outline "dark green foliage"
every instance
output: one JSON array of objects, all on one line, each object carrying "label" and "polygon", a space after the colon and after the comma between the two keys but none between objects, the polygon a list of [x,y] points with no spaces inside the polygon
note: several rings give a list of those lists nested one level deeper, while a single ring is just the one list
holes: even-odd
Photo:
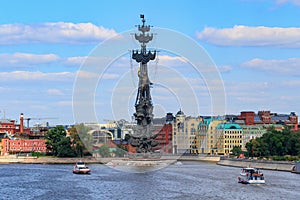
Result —
[{"label": "dark green foliage", "polygon": [[93,140],[92,135],[88,134],[88,131],[90,131],[90,128],[87,127],[83,124],[79,124],[77,125],[76,125],[69,130],[71,139],[72,141],[72,145],[74,148],[77,156],[80,157],[84,156],[85,155],[91,155],[90,153],[92,150],[92,142]]},{"label": "dark green foliage", "polygon": [[51,155],[57,156],[59,152],[58,152],[60,140],[61,142],[62,138],[65,138],[66,136],[66,132],[63,126],[57,126],[49,130],[48,131],[46,135],[46,145],[48,153]]},{"label": "dark green foliage", "polygon": [[243,153],[240,146],[234,146],[232,150],[232,154],[235,156],[238,156]]},{"label": "dark green foliage", "polygon": [[89,129],[82,124],[74,126],[69,130],[70,134],[71,135],[67,137],[67,133],[63,126],[57,126],[49,130],[46,135],[46,143],[48,154],[59,157],[81,157],[84,155],[90,155],[87,148],[85,144],[89,144],[92,140],[90,135],[87,133]]},{"label": "dark green foliage", "polygon": [[56,156],[59,157],[76,157],[76,153],[74,148],[72,148],[71,143],[70,137],[63,137],[58,143],[58,149],[57,153],[58,152]]},{"label": "dark green foliage", "polygon": [[[274,156],[274,160],[281,158],[281,159],[285,159],[284,155],[290,155],[292,159],[293,158],[299,156],[300,156],[300,132],[291,132],[290,129],[286,128],[282,131],[277,131],[273,128],[271,128],[260,138],[253,139],[249,141],[246,145],[247,150],[250,157],[267,157]],[[286,158],[287,161],[291,158]]]},{"label": "dark green foliage", "polygon": [[31,156],[41,157],[45,156],[45,154],[40,152],[33,152],[32,151]]},{"label": "dark green foliage", "polygon": [[109,157],[110,155],[109,147],[105,146],[107,145],[102,145],[98,150],[101,157]]}]

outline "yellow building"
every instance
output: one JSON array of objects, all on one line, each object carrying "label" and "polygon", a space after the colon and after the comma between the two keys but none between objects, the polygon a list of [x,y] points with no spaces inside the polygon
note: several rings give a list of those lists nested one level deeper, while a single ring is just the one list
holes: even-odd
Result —
[{"label": "yellow building", "polygon": [[218,142],[220,138],[219,137],[216,132],[216,128],[220,123],[224,123],[226,121],[224,120],[223,120],[219,117],[205,117],[198,125],[197,134],[198,152],[201,154],[209,154],[213,155],[219,153]]},{"label": "yellow building", "polygon": [[217,138],[215,146],[216,148],[214,152],[218,154],[219,155],[229,155],[234,147],[237,146],[241,148],[242,148],[243,142],[242,134],[243,132],[241,126],[235,123],[220,123],[216,128],[216,138]]},{"label": "yellow building", "polygon": [[186,117],[186,116],[180,109],[175,116],[175,119],[173,123],[172,133],[173,149],[173,153],[176,154],[182,154],[186,153],[190,154],[194,154],[198,153],[198,147],[199,145],[196,138],[197,136],[197,127],[202,118],[198,117]]}]

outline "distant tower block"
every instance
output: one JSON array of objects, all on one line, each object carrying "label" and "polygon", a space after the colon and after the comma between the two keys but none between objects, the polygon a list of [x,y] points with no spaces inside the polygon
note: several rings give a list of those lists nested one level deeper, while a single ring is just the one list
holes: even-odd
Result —
[{"label": "distant tower block", "polygon": [[152,134],[153,108],[153,106],[150,91],[150,87],[152,84],[149,79],[148,74],[147,64],[150,60],[154,60],[156,56],[156,51],[147,51],[146,44],[153,39],[153,33],[149,34],[150,26],[146,26],[145,23],[144,15],[139,15],[142,19],[142,25],[138,25],[138,30],[142,33],[138,34],[135,34],[135,38],[141,45],[141,50],[132,50],[132,57],[136,62],[140,63],[138,75],[139,81],[138,85],[138,89],[135,104],[135,108],[136,112],[134,114],[135,119],[137,122],[137,126],[132,137],[131,145],[136,147],[136,153],[146,153],[154,151],[151,149],[159,144],[154,140],[156,136]]}]

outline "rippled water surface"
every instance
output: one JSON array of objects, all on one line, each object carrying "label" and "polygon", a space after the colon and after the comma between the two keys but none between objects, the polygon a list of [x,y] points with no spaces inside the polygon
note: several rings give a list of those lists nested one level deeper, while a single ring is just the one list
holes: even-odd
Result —
[{"label": "rippled water surface", "polygon": [[73,165],[52,165],[20,164],[0,165],[0,199],[81,199],[174,199],[246,199],[271,199],[291,199],[300,200],[300,175],[287,172],[270,171],[264,170],[266,181],[266,185],[245,185],[237,183],[237,177],[240,171],[239,168],[221,166],[209,163],[201,162],[182,162],[182,164],[172,165],[160,170],[142,173],[130,173],[117,170],[107,167],[104,165],[90,164],[89,166],[92,170],[91,175],[76,175],[72,173]]}]

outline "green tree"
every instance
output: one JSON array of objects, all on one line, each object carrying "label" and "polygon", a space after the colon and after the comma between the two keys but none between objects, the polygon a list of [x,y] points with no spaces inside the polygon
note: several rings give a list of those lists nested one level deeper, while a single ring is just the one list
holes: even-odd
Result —
[{"label": "green tree", "polygon": [[92,136],[87,132],[91,129],[83,125],[82,123],[77,125],[73,126],[69,131],[71,139],[72,145],[75,151],[77,156],[83,157],[85,155],[90,155],[90,153],[92,149]]},{"label": "green tree", "polygon": [[234,146],[232,150],[232,154],[235,156],[240,156],[238,155],[242,154],[242,151],[240,146]]},{"label": "green tree", "polygon": [[250,140],[246,145],[247,153],[248,151],[249,156],[267,156],[265,157],[272,156],[276,156],[276,158],[280,158],[286,155],[295,156],[300,156],[300,131],[296,132],[292,132],[288,127],[286,127],[281,131],[276,131],[273,126],[267,130],[267,132],[260,138],[258,138]]},{"label": "green tree", "polygon": [[71,142],[69,137],[66,137],[66,131],[63,126],[56,126],[48,131],[46,135],[46,146],[49,153],[54,156],[63,157],[74,157],[76,154],[73,148],[72,147]]},{"label": "green tree", "polygon": [[82,124],[79,124],[75,125],[77,131],[83,144],[84,144],[87,150],[91,152],[92,151],[93,143],[93,139],[92,135],[88,132],[92,129],[88,127],[81,123]]},{"label": "green tree", "polygon": [[75,151],[73,147],[72,149],[70,137],[63,137],[58,143],[58,150],[57,157],[75,157],[77,156]]},{"label": "green tree", "polygon": [[128,142],[131,138],[131,135],[130,134],[126,134],[124,138],[124,140]]},{"label": "green tree", "polygon": [[50,129],[46,134],[46,144],[47,152],[52,155],[57,156],[58,153],[59,143],[63,137],[66,137],[66,132],[63,126],[57,126],[55,127]]},{"label": "green tree", "polygon": [[246,148],[250,157],[255,157],[260,156],[259,142],[255,139],[251,139],[250,142],[249,141],[246,145]]},{"label": "green tree", "polygon": [[98,150],[101,157],[109,157],[110,153],[109,149],[106,145],[102,145]]}]

